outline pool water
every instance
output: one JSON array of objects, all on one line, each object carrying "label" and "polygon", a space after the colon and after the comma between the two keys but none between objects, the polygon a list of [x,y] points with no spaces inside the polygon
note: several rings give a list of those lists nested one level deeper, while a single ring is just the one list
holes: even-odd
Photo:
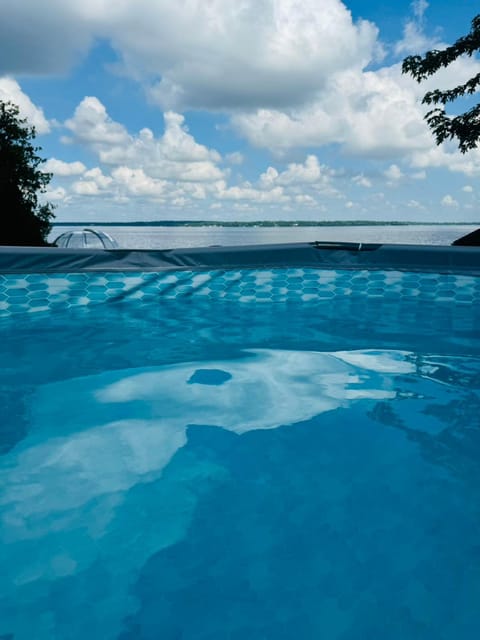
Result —
[{"label": "pool water", "polygon": [[332,302],[252,304],[171,300],[149,305],[106,305],[4,321],[0,326],[0,390],[3,413],[0,429],[0,639],[5,640],[244,640],[472,639],[480,634],[480,310],[472,306],[405,300],[356,300],[345,297]]}]

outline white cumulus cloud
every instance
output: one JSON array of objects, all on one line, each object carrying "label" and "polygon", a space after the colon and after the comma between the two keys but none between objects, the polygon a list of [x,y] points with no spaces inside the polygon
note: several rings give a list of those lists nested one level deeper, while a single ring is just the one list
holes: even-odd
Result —
[{"label": "white cumulus cloud", "polygon": [[430,168],[444,168],[455,173],[462,173],[468,176],[476,176],[480,175],[480,148],[473,149],[467,154],[463,154],[457,150],[452,150],[451,147],[443,145],[439,147],[433,146],[427,150],[416,152],[412,154],[411,163],[413,167],[421,169]]},{"label": "white cumulus cloud", "polygon": [[441,201],[441,205],[445,207],[453,207],[455,208],[459,206],[459,203],[449,194],[448,194],[443,197]]},{"label": "white cumulus cloud", "polygon": [[384,176],[391,182],[396,182],[399,180],[403,177],[403,173],[399,167],[395,164],[391,164],[384,172]]},{"label": "white cumulus cloud", "polygon": [[166,109],[202,108],[213,109],[228,109],[289,106],[302,103],[315,93],[317,89],[333,72],[367,64],[371,59],[377,46],[377,29],[372,23],[362,20],[354,23],[350,12],[341,0],[243,0],[239,2],[235,0],[123,0],[114,4],[103,0],[49,0],[48,11],[39,0],[3,0],[0,27],[1,50],[0,73],[44,73],[64,71],[99,38],[110,42],[120,59],[124,72],[144,83],[153,99]]},{"label": "white cumulus cloud", "polygon": [[407,206],[408,207],[413,209],[424,210],[425,208],[420,202],[414,199],[412,199],[408,201]]},{"label": "white cumulus cloud", "polygon": [[96,97],[85,97],[76,109],[74,115],[65,123],[71,135],[67,141],[85,146],[96,153],[100,163],[111,166],[126,166],[136,169],[141,169],[153,177],[160,179],[173,179],[183,181],[211,181],[223,178],[223,171],[216,165],[222,160],[218,152],[196,142],[194,138],[189,134],[182,115],[172,112],[164,113],[165,130],[163,136],[156,138],[150,129],[145,128],[135,135],[130,134],[125,126],[115,121],[109,116],[105,107]]},{"label": "white cumulus cloud", "polygon": [[77,161],[73,162],[66,162],[53,158],[49,158],[42,168],[46,172],[50,172],[57,176],[63,177],[79,175],[83,174],[86,170],[85,165],[81,162]]},{"label": "white cumulus cloud", "polygon": [[153,198],[157,198],[163,195],[165,190],[165,181],[157,180],[149,176],[141,169],[132,169],[128,167],[118,167],[112,171],[112,175],[117,185],[125,188],[123,189],[129,196],[141,196]]},{"label": "white cumulus cloud", "polygon": [[290,198],[284,191],[283,187],[278,186],[267,190],[257,189],[248,183],[236,186],[228,186],[223,183],[219,183],[216,188],[215,197],[220,200],[244,201],[248,201],[256,203],[277,203],[288,202]]},{"label": "white cumulus cloud", "polygon": [[423,120],[423,112],[418,103],[418,89],[413,81],[401,75],[400,65],[396,65],[375,71],[364,72],[359,68],[331,75],[324,90],[319,91],[314,101],[300,108],[286,111],[262,109],[253,112],[234,115],[232,121],[236,129],[254,145],[280,151],[296,147],[322,146],[336,142],[350,153],[377,156],[394,156],[430,146],[431,137]]},{"label": "white cumulus cloud", "polygon": [[351,180],[357,185],[366,188],[371,188],[372,184],[371,180],[362,174],[355,176]]},{"label": "white cumulus cloud", "polygon": [[57,187],[55,188],[47,189],[45,193],[43,194],[42,199],[46,201],[57,202],[65,201],[68,198],[66,189],[62,187]]},{"label": "white cumulus cloud", "polygon": [[21,117],[26,119],[31,126],[34,126],[38,134],[47,134],[50,130],[50,125],[46,118],[42,109],[33,103],[29,97],[23,92],[17,81],[10,77],[0,77],[0,100],[4,102],[11,102],[18,106]]},{"label": "white cumulus cloud", "polygon": [[244,163],[245,159],[244,155],[240,152],[231,152],[233,153],[226,154],[225,159],[229,164],[236,165],[240,165]]},{"label": "white cumulus cloud", "polygon": [[290,185],[322,183],[327,184],[330,180],[332,172],[325,166],[321,166],[316,155],[308,155],[304,163],[292,163],[288,164],[287,169],[279,173],[274,167],[269,167],[266,172],[260,176],[260,184],[266,187],[274,185],[280,185],[285,186]]},{"label": "white cumulus cloud", "polygon": [[89,196],[96,196],[100,194],[100,190],[97,184],[93,181],[85,180],[77,181],[72,185],[72,190],[76,195]]},{"label": "white cumulus cloud", "polygon": [[480,72],[480,60],[466,58],[458,60],[421,85],[408,76],[402,75],[400,63],[367,72],[359,67],[331,74],[324,87],[319,87],[315,98],[301,106],[288,109],[262,109],[234,114],[231,121],[235,129],[253,145],[281,153],[296,147],[323,146],[334,143],[350,154],[385,159],[403,157],[410,158],[413,153],[429,151],[436,146],[424,118],[427,108],[420,103],[425,92],[438,86],[454,86]]},{"label": "white cumulus cloud", "polygon": [[[221,169],[222,157],[217,151],[198,143],[189,132],[183,116],[174,112],[164,113],[164,132],[157,137],[151,130],[146,128],[135,134],[130,133],[124,125],[113,120],[97,97],[86,97],[79,104],[72,117],[64,123],[69,135],[65,143],[82,145],[97,156],[99,165],[88,170],[82,162],[67,163],[52,157],[46,167],[63,180],[66,199],[71,195],[76,204],[81,197],[96,197],[120,204],[148,201],[180,209],[193,210],[203,201],[205,208],[219,202],[230,208],[248,211],[257,206],[296,206],[296,212],[302,207],[324,206],[317,201],[317,196],[338,198],[339,194],[333,184],[336,174],[331,168],[320,163],[317,156],[309,153],[303,162],[291,162],[278,169],[270,165],[254,182],[244,181],[234,184],[229,183],[231,169]],[[231,164],[242,161],[244,156],[238,153],[225,159]],[[68,178],[78,178],[69,183]]]},{"label": "white cumulus cloud", "polygon": [[413,54],[418,54],[434,48],[440,48],[441,45],[435,37],[428,37],[424,31],[424,16],[429,4],[426,0],[414,0],[411,5],[413,17],[405,23],[403,37],[400,41],[396,43],[395,52],[398,55]]}]

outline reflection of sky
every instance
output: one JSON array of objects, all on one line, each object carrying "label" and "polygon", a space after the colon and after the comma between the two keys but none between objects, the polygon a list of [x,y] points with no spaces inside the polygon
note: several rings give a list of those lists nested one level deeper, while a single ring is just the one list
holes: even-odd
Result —
[{"label": "reflection of sky", "polygon": [[[348,404],[351,399],[387,399],[395,397],[393,376],[415,371],[408,353],[356,352],[318,353],[261,350],[249,352],[245,359],[184,364],[142,370],[113,372],[46,385],[38,391],[32,409],[32,424],[29,436],[1,460],[0,477],[0,508],[2,513],[0,563],[4,570],[0,579],[0,599],[7,596],[15,584],[18,602],[41,602],[50,582],[85,571],[101,557],[116,576],[111,596],[121,603],[124,614],[133,608],[127,593],[132,577],[152,554],[179,541],[185,534],[195,509],[197,495],[189,489],[201,478],[218,475],[218,468],[182,469],[177,479],[159,477],[176,452],[185,444],[187,425],[218,426],[238,434],[295,423]],[[8,621],[18,640],[28,637],[21,605]],[[112,612],[104,614],[104,639],[115,638],[120,622]],[[47,616],[38,630],[37,640],[52,637]],[[140,539],[132,542],[136,526],[145,518]],[[148,513],[155,517],[153,528]]]},{"label": "reflection of sky", "polygon": [[[37,394],[33,411],[33,424],[30,437],[12,452],[3,482],[2,503],[10,503],[18,491],[22,502],[15,507],[25,514],[45,510],[48,505],[38,501],[38,493],[47,493],[53,509],[77,507],[95,495],[126,489],[143,475],[160,472],[178,448],[184,444],[186,426],[207,424],[240,433],[258,429],[268,429],[301,421],[343,405],[351,399],[383,399],[395,397],[390,382],[379,375],[412,372],[413,366],[404,353],[355,352],[321,353],[257,350],[242,360],[209,362],[207,369],[229,374],[220,384],[202,383],[198,373],[203,368],[198,362],[143,370],[114,372],[46,385]],[[75,482],[67,482],[61,495],[51,490],[60,475],[64,480],[76,478]],[[35,485],[25,484],[28,478],[34,479]],[[98,473],[101,460],[102,474]]]}]

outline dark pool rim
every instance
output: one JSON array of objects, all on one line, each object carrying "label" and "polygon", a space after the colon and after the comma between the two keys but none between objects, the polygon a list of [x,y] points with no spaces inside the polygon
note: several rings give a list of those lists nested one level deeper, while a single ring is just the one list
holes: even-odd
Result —
[{"label": "dark pool rim", "polygon": [[159,250],[38,248],[32,247],[0,247],[0,274],[108,272],[146,272],[184,270],[194,271],[230,269],[289,268],[416,271],[480,276],[480,247],[348,243],[312,242],[300,243],[207,247]]}]

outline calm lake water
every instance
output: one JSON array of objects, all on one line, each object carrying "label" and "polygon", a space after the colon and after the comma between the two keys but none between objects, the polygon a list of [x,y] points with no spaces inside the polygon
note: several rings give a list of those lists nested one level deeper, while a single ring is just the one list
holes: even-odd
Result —
[{"label": "calm lake water", "polygon": [[[216,245],[226,246],[294,242],[311,242],[315,241],[412,244],[450,245],[453,240],[474,230],[477,225],[427,225],[395,226],[384,225],[378,226],[284,227],[219,227],[205,226],[191,227],[181,226],[177,227],[141,226],[95,226],[95,229],[104,231],[116,239],[121,248],[142,249],[161,249],[198,247]],[[60,234],[69,230],[80,230],[81,227],[54,226],[49,240],[53,240]]]}]

